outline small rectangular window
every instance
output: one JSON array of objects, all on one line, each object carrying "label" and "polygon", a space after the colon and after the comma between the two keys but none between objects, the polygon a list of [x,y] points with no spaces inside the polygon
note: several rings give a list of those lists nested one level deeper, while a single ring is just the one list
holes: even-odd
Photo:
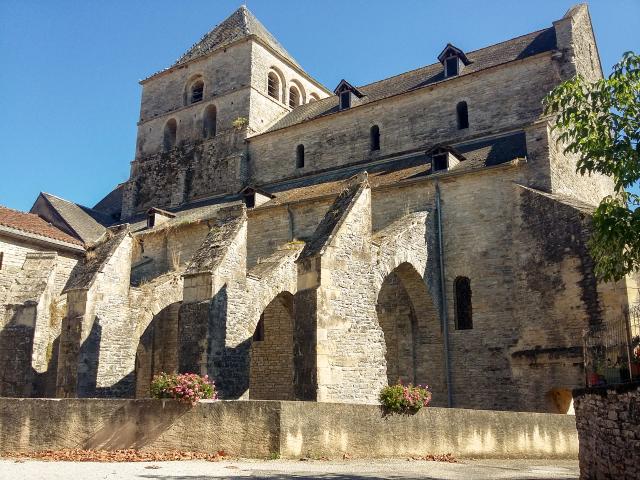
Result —
[{"label": "small rectangular window", "polygon": [[458,75],[458,57],[450,57],[446,59],[446,77]]},{"label": "small rectangular window", "polygon": [[351,92],[347,91],[345,91],[340,94],[340,109],[347,109],[351,107]]},{"label": "small rectangular window", "polygon": [[432,156],[432,171],[436,172],[437,171],[446,170],[448,167],[448,153],[442,153]]}]

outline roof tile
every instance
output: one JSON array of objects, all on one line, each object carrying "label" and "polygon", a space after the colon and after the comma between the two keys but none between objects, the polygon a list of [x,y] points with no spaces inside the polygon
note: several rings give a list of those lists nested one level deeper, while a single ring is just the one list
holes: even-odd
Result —
[{"label": "roof tile", "polygon": [[77,245],[82,245],[82,242],[59,229],[46,221],[37,215],[31,213],[27,213],[0,206],[0,225],[22,231],[23,232],[34,234],[60,241]]}]

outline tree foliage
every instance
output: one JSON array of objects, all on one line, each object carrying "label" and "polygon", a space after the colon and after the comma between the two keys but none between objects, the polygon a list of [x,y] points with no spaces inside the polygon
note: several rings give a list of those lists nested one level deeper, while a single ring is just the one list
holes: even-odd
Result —
[{"label": "tree foliage", "polygon": [[565,152],[578,155],[577,171],[582,174],[600,173],[611,177],[614,182],[615,193],[604,198],[594,213],[593,220],[594,231],[590,243],[590,250],[596,264],[596,273],[599,279],[607,281],[622,279],[626,274],[640,270],[640,196],[629,192],[629,187],[640,181],[640,57],[632,52],[626,52],[619,63],[614,66],[610,76],[592,83],[579,75],[557,86],[544,100],[545,113],[555,115],[554,128],[560,131],[558,140],[565,145]]}]

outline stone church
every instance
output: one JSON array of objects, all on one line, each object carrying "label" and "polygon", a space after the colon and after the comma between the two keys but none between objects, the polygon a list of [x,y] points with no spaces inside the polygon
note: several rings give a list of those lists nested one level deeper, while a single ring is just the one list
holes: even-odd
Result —
[{"label": "stone church", "polygon": [[582,332],[586,328],[621,316],[631,301],[637,278],[614,283],[597,283],[587,247],[591,213],[601,198],[613,191],[610,178],[576,174],[576,158],[564,154],[542,109],[542,98],[555,86],[578,73],[594,81],[603,76],[587,6],[578,5],[543,29],[470,52],[444,41],[438,58],[425,58],[426,66],[360,87],[344,79],[331,91],[308,74],[244,6],[200,39],[171,66],[144,79],[135,153],[129,178],[91,208],[41,192],[29,213],[0,208],[0,396],[146,397],[153,374],[176,371],[210,374],[224,398],[373,403],[382,387],[400,381],[431,385],[434,405],[470,408],[567,412],[570,389],[583,385]]}]

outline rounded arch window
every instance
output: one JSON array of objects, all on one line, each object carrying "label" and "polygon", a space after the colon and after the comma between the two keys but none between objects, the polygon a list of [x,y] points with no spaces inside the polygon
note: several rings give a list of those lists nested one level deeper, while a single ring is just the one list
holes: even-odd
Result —
[{"label": "rounded arch window", "polygon": [[280,79],[278,75],[275,71],[270,71],[268,75],[268,95],[276,100],[280,100]]},{"label": "rounded arch window", "polygon": [[203,76],[198,74],[190,78],[185,87],[184,94],[184,105],[188,105],[200,102],[204,99],[204,90],[205,86]]}]

